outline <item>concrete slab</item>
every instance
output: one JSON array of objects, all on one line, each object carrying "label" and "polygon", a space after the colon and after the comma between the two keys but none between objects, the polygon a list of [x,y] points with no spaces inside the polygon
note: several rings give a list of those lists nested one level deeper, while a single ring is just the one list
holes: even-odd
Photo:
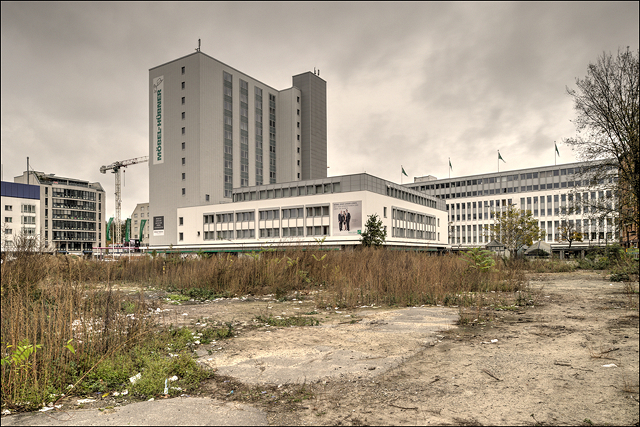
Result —
[{"label": "concrete slab", "polygon": [[458,317],[457,309],[437,307],[420,307],[396,310],[370,310],[358,313],[362,320],[345,317],[345,321],[316,327],[273,329],[269,330],[259,329],[230,341],[224,352],[200,358],[202,362],[216,369],[218,374],[234,377],[245,384],[276,384],[312,382],[351,375],[357,378],[364,378],[376,376],[399,364],[404,359],[435,339],[436,332],[454,327]]},{"label": "concrete slab", "polygon": [[264,426],[268,425],[266,413],[256,408],[246,405],[233,402],[224,402],[208,398],[183,397],[177,398],[134,403],[124,406],[101,411],[97,409],[84,410],[36,412],[23,414],[18,414],[2,417],[2,426],[52,426],[56,425],[91,426],[116,426],[120,425],[141,426],[187,426],[191,425],[206,426],[238,426],[249,425]]}]

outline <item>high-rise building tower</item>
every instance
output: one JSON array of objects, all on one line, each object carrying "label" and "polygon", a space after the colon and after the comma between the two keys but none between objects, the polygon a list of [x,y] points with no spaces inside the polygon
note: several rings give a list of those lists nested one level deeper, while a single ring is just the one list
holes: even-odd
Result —
[{"label": "high-rise building tower", "polygon": [[273,183],[279,183],[326,177],[327,150],[326,133],[326,82],[313,72],[306,72],[293,77],[293,87],[283,90],[275,89],[199,51],[149,70],[150,115],[149,120],[149,207],[151,214],[150,241],[151,245],[174,244],[178,222],[176,210],[183,207],[232,202],[232,189]]}]

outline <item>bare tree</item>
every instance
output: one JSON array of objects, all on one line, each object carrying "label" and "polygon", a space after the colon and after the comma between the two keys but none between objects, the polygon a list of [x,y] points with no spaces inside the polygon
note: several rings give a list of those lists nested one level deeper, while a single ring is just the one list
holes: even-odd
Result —
[{"label": "bare tree", "polygon": [[634,53],[627,48],[624,52],[619,50],[616,56],[605,53],[598,57],[595,64],[589,64],[587,75],[584,79],[576,79],[577,89],[566,88],[568,93],[574,100],[574,105],[577,115],[575,122],[578,136],[564,140],[578,152],[580,159],[591,163],[582,169],[582,185],[591,188],[591,193],[599,197],[590,197],[583,202],[590,212],[598,215],[601,219],[615,212],[619,227],[632,227],[638,230],[639,220],[637,205],[640,191],[639,148],[639,106],[640,100],[638,84],[639,78],[639,58],[638,51]]}]

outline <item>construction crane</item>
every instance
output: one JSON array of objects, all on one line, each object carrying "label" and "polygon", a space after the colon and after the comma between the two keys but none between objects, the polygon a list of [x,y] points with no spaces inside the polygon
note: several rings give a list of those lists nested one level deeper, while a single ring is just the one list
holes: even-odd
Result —
[{"label": "construction crane", "polygon": [[106,171],[111,170],[115,175],[115,202],[116,206],[115,223],[115,237],[114,244],[121,244],[121,201],[121,174],[120,170],[128,166],[140,163],[147,162],[150,157],[145,156],[122,161],[117,161],[109,165],[100,167],[100,173],[106,174]]}]

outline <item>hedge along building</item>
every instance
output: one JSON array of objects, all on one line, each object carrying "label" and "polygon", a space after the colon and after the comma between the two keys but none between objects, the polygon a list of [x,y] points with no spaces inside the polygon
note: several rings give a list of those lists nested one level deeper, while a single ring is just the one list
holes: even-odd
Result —
[{"label": "hedge along building", "polygon": [[367,174],[356,174],[321,179],[239,188],[233,189],[233,202],[178,208],[175,226],[177,245],[153,247],[160,250],[167,249],[182,251],[205,251],[257,250],[270,247],[274,248],[290,246],[319,246],[340,249],[345,249],[360,244],[360,236],[369,215],[375,214],[379,216],[387,232],[386,246],[427,250],[441,250],[447,248],[447,215],[444,201]]}]

